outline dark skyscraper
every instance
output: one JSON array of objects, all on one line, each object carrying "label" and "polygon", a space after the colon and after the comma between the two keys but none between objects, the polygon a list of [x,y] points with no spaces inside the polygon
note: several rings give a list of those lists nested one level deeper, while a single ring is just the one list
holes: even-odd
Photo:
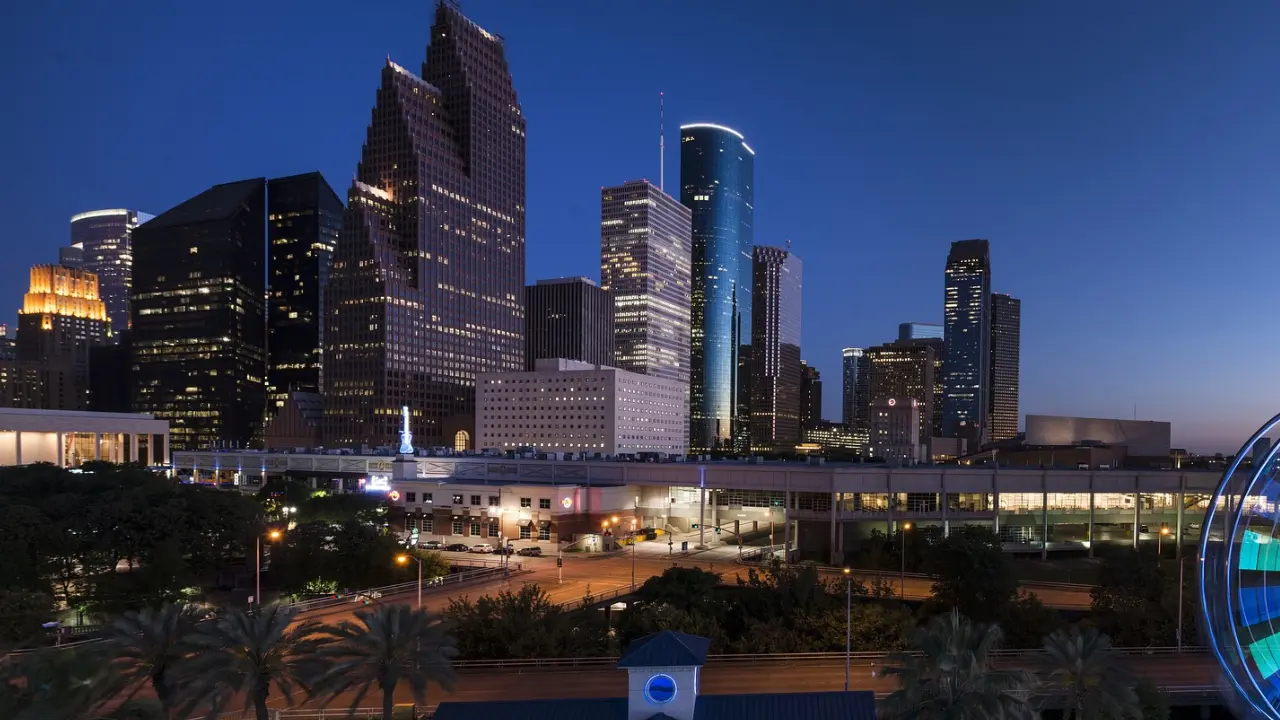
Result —
[{"label": "dark skyscraper", "polygon": [[919,413],[919,443],[928,446],[931,432],[926,418],[932,417],[935,398],[935,346],[927,342],[894,342],[870,348],[866,352],[869,369],[869,408],[884,405],[891,399],[898,403],[910,398],[916,401]]},{"label": "dark skyscraper", "polygon": [[803,429],[817,428],[822,422],[822,383],[820,373],[817,368],[802,362],[801,391],[801,424]]},{"label": "dark skyscraper", "polygon": [[988,240],[983,239],[953,242],[945,268],[944,322],[945,330],[945,373],[942,421],[944,437],[966,437],[971,451],[975,451],[987,440],[990,392],[990,302],[991,266]]},{"label": "dark skyscraper", "polygon": [[267,188],[268,240],[267,274],[268,292],[268,414],[273,415],[282,407],[291,391],[319,393],[321,382],[321,320],[324,316],[323,291],[327,280],[332,253],[342,221],[343,206],[339,198],[318,172],[269,180]]},{"label": "dark skyscraper", "polygon": [[575,360],[599,365],[614,366],[615,346],[614,303],[610,292],[602,289],[589,279],[579,277],[543,280],[526,287],[525,303],[526,309],[525,370],[534,371],[536,360],[557,358]]},{"label": "dark skyscraper", "polygon": [[690,311],[691,211],[648,181],[640,180],[601,190],[601,286],[614,293],[615,365],[628,371],[687,382],[690,374]]},{"label": "dark skyscraper", "polygon": [[936,323],[907,322],[899,324],[899,333],[898,340],[903,341],[925,339],[945,339],[945,333],[944,326]]},{"label": "dark skyscraper", "polygon": [[868,362],[865,357],[865,351],[860,348],[843,348],[842,353],[842,423],[847,427],[853,429],[868,430],[870,426],[870,408]]},{"label": "dark skyscraper", "polygon": [[991,387],[989,440],[993,442],[1017,437],[1019,413],[1020,331],[1020,300],[1006,294],[994,293],[991,297]]},{"label": "dark skyscraper", "polygon": [[80,263],[75,266],[96,274],[99,280],[99,290],[114,331],[128,330],[131,319],[130,306],[133,261],[132,234],[137,226],[152,219],[151,214],[125,209],[110,209],[85,212],[72,216],[70,223],[71,246],[80,250]]},{"label": "dark skyscraper", "polygon": [[802,264],[799,258],[788,250],[774,247],[755,246],[753,254],[752,354],[750,445],[753,451],[793,450],[801,439],[801,394],[802,368],[800,344],[801,330]]},{"label": "dark skyscraper", "polygon": [[910,339],[901,339],[897,342],[904,344],[926,345],[933,349],[934,365],[934,390],[932,406],[927,407],[919,406],[921,429],[931,437],[944,437],[942,427],[945,367],[945,342],[943,338],[926,335]]},{"label": "dark skyscraper", "polygon": [[754,153],[741,134],[727,127],[708,124],[694,124],[681,127],[681,202],[692,210],[691,371],[691,426],[690,445],[692,450],[745,450],[748,443],[750,394],[749,379],[752,308],[752,286]]},{"label": "dark skyscraper", "polygon": [[391,444],[399,432],[401,406],[410,406],[412,431],[420,446],[472,447],[476,373],[522,370],[524,363],[525,198],[525,121],[508,68],[502,39],[466,19],[452,3],[438,3],[421,77],[389,61],[385,67],[330,272],[324,342],[325,440],[335,446]]},{"label": "dark skyscraper", "polygon": [[217,185],[138,227],[133,234],[134,249],[131,356],[134,369],[134,409],[169,421],[173,450],[246,445],[261,431],[265,408],[266,336],[265,286],[266,180],[259,178]]}]

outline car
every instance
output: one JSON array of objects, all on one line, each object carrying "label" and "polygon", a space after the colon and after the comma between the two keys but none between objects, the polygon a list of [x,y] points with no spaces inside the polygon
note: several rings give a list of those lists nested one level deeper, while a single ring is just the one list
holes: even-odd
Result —
[{"label": "car", "polygon": [[516,552],[517,555],[529,557],[542,557],[542,547],[534,546],[522,548]]},{"label": "car", "polygon": [[443,549],[450,552],[469,552],[471,548],[465,544],[459,543],[454,543],[446,546]]},{"label": "car", "polygon": [[378,591],[374,590],[372,591],[357,592],[353,597],[353,602],[359,604],[368,604],[382,597],[382,593]]},{"label": "car", "polygon": [[443,546],[443,542],[436,540],[427,541],[418,543],[418,548],[426,550],[440,550]]},{"label": "car", "polygon": [[471,546],[470,551],[473,553],[490,554],[494,552],[494,547],[487,543],[481,543]]}]

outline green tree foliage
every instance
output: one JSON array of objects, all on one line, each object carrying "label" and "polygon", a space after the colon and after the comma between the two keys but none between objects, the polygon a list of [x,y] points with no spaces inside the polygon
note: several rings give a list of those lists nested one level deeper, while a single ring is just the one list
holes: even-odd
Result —
[{"label": "green tree foliage", "polygon": [[[1098,583],[1091,591],[1093,619],[1099,629],[1110,636],[1120,647],[1132,647],[1174,644],[1173,629],[1176,607],[1171,610],[1165,596],[1176,582],[1176,575],[1172,583],[1157,558],[1125,548],[1114,551],[1103,558],[1099,572]],[[1176,590],[1173,601],[1176,606]],[[1184,619],[1188,611],[1184,607]]]},{"label": "green tree foliage", "polygon": [[47,648],[30,654],[9,658],[0,663],[0,716],[9,720],[97,720],[104,716],[104,708],[123,691],[125,681],[110,664],[111,656],[101,644],[64,649]]},{"label": "green tree foliage", "polygon": [[924,528],[915,528],[905,531],[900,529],[890,534],[878,529],[873,529],[868,536],[848,543],[854,549],[846,554],[846,564],[851,567],[860,569],[890,571],[899,571],[903,569],[903,560],[905,556],[905,571],[910,572],[920,572],[924,570],[925,562],[933,536]]},{"label": "green tree foliage", "polygon": [[1017,598],[1018,584],[1009,559],[1004,553],[998,536],[986,526],[968,525],[955,528],[947,537],[938,539],[932,543],[925,559],[925,568],[934,577],[933,602],[942,608],[954,609],[977,622],[989,622],[1002,618],[1011,603]]},{"label": "green tree foliage", "polygon": [[637,595],[645,603],[656,605],[669,605],[682,611],[699,613],[707,611],[710,604],[715,602],[714,593],[720,582],[720,576],[700,568],[673,567],[666,570],[660,575],[651,577],[639,588]]},{"label": "green tree foliage", "polygon": [[48,594],[17,590],[0,590],[0,655],[6,647],[15,647],[27,644],[40,638],[45,634],[41,625],[54,619],[53,600]]},{"label": "green tree foliage", "polygon": [[[332,582],[339,588],[354,589],[380,586],[416,578],[416,564],[400,565],[395,559],[405,551],[391,535],[381,528],[356,521],[335,525],[325,521],[301,522],[270,547],[270,566],[269,575],[273,582],[286,591],[300,593],[315,581]],[[442,570],[435,575],[448,574],[448,564],[441,559],[424,568],[424,578],[436,576],[427,573],[428,569]]]},{"label": "green tree foliage", "polygon": [[999,622],[1002,628],[1006,629],[1004,644],[1008,647],[1018,649],[1027,649],[1040,647],[1046,637],[1063,626],[1063,618],[1056,610],[1046,607],[1036,594],[1023,590],[1006,608]]},{"label": "green tree foliage", "polygon": [[533,658],[542,657],[599,657],[614,654],[617,650],[603,613],[596,610],[564,611],[552,603],[547,594],[535,585],[525,585],[515,591],[501,591],[495,596],[486,595],[473,602],[467,597],[452,599],[444,615],[454,629],[460,657],[466,659]]},{"label": "green tree foliage", "polygon": [[386,499],[367,494],[353,493],[334,494],[317,494],[298,506],[298,517],[304,521],[321,521],[339,524],[354,522],[369,524],[381,524],[386,511]]},{"label": "green tree foliage", "polygon": [[1044,647],[1047,655],[1047,682],[1052,693],[1061,700],[1065,720],[1123,720],[1141,716],[1141,703],[1134,689],[1135,679],[1118,660],[1112,648],[1110,639],[1093,627],[1072,628],[1054,632],[1045,639]]},{"label": "green tree foliage", "polygon": [[1138,702],[1141,709],[1140,720],[1169,720],[1170,714],[1170,708],[1168,696],[1150,680],[1146,678],[1140,678],[1136,684],[1134,690],[1138,698]]}]

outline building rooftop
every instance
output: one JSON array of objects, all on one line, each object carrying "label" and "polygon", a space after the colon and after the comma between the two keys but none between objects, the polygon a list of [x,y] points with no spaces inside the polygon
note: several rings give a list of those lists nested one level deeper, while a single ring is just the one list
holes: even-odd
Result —
[{"label": "building rooftop", "polygon": [[162,228],[223,220],[232,217],[240,209],[241,203],[254,193],[262,194],[265,190],[266,178],[255,178],[216,185],[161,214],[143,225],[148,228]]},{"label": "building rooftop", "polygon": [[617,667],[622,668],[672,666],[701,666],[705,664],[710,642],[707,638],[671,631],[662,631],[637,640],[630,644],[626,652],[618,661]]}]

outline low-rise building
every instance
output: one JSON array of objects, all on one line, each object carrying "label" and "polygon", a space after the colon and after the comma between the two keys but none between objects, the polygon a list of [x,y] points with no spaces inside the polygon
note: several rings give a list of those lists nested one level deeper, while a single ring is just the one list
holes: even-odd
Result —
[{"label": "low-rise building", "polygon": [[63,467],[74,467],[88,461],[99,460],[121,463],[140,462],[149,466],[169,465],[169,427],[167,421],[145,414],[6,408],[0,408],[0,466],[47,462]]}]

